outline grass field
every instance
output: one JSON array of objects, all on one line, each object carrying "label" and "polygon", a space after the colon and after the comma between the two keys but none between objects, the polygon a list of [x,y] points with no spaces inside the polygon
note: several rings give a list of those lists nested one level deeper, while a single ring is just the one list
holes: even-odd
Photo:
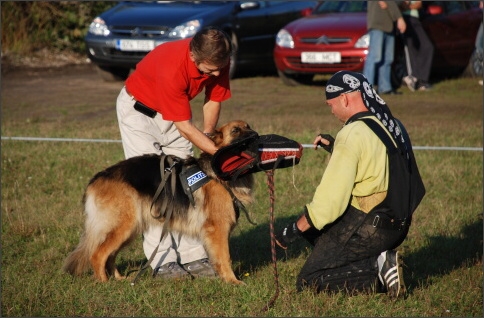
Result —
[{"label": "grass field", "polygon": [[[82,193],[89,179],[98,171],[124,158],[121,143],[66,142],[1,140],[1,215],[2,225],[1,248],[1,316],[363,316],[477,316],[483,316],[482,271],[483,231],[482,205],[483,151],[459,150],[416,150],[415,154],[428,193],[417,210],[407,240],[398,248],[404,255],[404,272],[408,291],[407,298],[391,302],[385,294],[356,296],[296,293],[295,279],[310,250],[310,246],[300,240],[285,252],[279,249],[277,267],[279,276],[280,294],[273,307],[266,312],[260,311],[275,293],[275,285],[270,250],[269,221],[269,196],[265,173],[256,173],[256,203],[247,208],[258,225],[251,225],[242,214],[231,238],[230,243],[234,272],[247,286],[231,286],[216,280],[198,279],[191,281],[159,281],[146,275],[133,287],[126,281],[110,281],[104,284],[95,282],[91,275],[73,278],[61,271],[63,259],[77,245],[83,226]],[[322,86],[286,87],[275,77],[253,77],[232,80],[233,98],[224,105],[220,122],[239,118],[247,121],[261,134],[275,133],[294,139],[304,144],[311,143],[317,133],[336,134],[341,125],[331,114],[324,102]],[[406,126],[414,146],[459,147],[482,148],[483,93],[475,79],[456,79],[437,82],[432,91],[412,93],[402,87],[403,95],[390,96],[385,99],[394,113]],[[103,84],[103,94],[98,103],[90,102],[91,93],[75,97],[74,88],[66,96],[48,101],[28,97],[18,93],[13,85],[7,87],[4,77],[2,84],[2,137],[25,136],[33,137],[119,139],[114,103],[120,86]],[[277,170],[275,174],[275,206],[276,228],[280,228],[296,216],[305,203],[309,202],[325,168],[328,158],[325,152],[305,149],[301,162],[297,167]],[[124,273],[145,263],[140,238],[118,256],[118,267]],[[193,100],[194,122],[200,124],[202,97]]]}]

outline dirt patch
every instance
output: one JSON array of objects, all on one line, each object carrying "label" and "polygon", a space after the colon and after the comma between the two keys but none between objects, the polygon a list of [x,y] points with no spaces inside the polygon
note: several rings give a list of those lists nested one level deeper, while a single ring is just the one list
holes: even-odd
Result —
[{"label": "dirt patch", "polygon": [[[100,79],[95,66],[84,57],[73,53],[63,53],[57,54],[43,50],[29,57],[9,56],[2,56],[1,100],[3,107],[9,108],[9,115],[15,118],[21,117],[34,118],[38,117],[47,118],[55,118],[65,109],[74,114],[80,114],[75,110],[87,105],[100,105],[95,112],[111,111],[117,96],[124,82],[105,82]],[[79,120],[86,119],[79,116]]]},{"label": "dirt patch", "polygon": [[51,68],[62,67],[70,65],[85,65],[90,64],[90,62],[86,55],[67,51],[59,52],[54,52],[45,48],[40,50],[36,51],[29,55],[20,55],[7,52],[6,53],[2,52],[1,61],[2,71],[2,75],[19,69],[34,68]]}]

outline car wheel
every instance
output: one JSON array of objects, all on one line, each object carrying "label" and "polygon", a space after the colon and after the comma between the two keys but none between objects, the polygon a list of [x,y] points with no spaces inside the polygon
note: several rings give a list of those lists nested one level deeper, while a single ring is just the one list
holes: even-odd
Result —
[{"label": "car wheel", "polygon": [[130,72],[129,68],[116,67],[98,66],[97,68],[97,72],[102,79],[107,82],[110,82],[123,81],[127,79]]},{"label": "car wheel", "polygon": [[285,85],[289,86],[308,85],[312,83],[314,76],[315,75],[309,74],[288,74],[283,72],[279,70],[277,70],[277,71],[279,77]]},{"label": "car wheel", "polygon": [[483,75],[483,54],[478,52],[476,49],[471,56],[468,65],[464,71],[463,76],[476,77],[482,77]]},{"label": "car wheel", "polygon": [[235,78],[236,73],[237,69],[237,57],[238,43],[237,36],[233,33],[231,33],[231,38],[232,48],[233,52],[230,60],[230,64],[229,75],[230,79]]}]

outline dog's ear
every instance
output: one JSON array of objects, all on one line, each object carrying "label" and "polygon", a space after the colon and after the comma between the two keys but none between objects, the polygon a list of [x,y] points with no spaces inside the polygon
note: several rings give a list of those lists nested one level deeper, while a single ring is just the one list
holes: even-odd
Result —
[{"label": "dog's ear", "polygon": [[223,133],[221,131],[217,130],[215,130],[210,137],[212,141],[213,141],[216,146],[221,146],[219,145],[223,144]]}]

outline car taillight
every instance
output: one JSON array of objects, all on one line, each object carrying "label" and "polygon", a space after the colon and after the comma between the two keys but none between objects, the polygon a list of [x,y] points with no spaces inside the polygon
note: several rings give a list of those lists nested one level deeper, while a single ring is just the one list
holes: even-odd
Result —
[{"label": "car taillight", "polygon": [[308,16],[312,13],[313,9],[311,8],[307,8],[302,10],[301,11],[300,13],[302,17]]}]

